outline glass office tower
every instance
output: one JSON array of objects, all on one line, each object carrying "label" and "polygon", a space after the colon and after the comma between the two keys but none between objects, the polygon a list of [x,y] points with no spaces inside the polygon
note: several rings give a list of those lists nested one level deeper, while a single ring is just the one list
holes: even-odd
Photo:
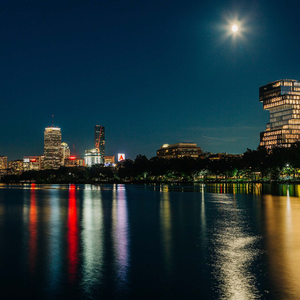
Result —
[{"label": "glass office tower", "polygon": [[63,142],[62,144],[61,142],[61,165],[64,166],[65,164],[65,159],[68,159],[70,156],[70,149],[67,143]]},{"label": "glass office tower", "polygon": [[104,126],[96,125],[95,128],[95,149],[97,149],[100,154],[101,157],[104,162],[105,158],[105,128]]},{"label": "glass office tower", "polygon": [[52,126],[50,127],[45,128],[44,137],[44,169],[58,169],[61,165],[61,129],[57,127]]},{"label": "glass office tower", "polygon": [[269,149],[280,146],[281,147],[290,147],[292,143],[300,140],[300,81],[287,79],[283,80],[279,80],[268,84],[259,88],[259,101],[263,103],[263,108],[270,111],[270,122],[266,126],[266,130],[260,134],[260,145]]}]

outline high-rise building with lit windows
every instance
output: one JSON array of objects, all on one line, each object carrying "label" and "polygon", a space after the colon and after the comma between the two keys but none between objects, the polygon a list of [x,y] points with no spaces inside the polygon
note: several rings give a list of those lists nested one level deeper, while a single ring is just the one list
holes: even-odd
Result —
[{"label": "high-rise building with lit windows", "polygon": [[95,128],[95,149],[97,149],[100,154],[101,157],[104,162],[105,158],[105,127],[100,125],[96,125]]},{"label": "high-rise building with lit windows", "polygon": [[69,159],[70,155],[70,149],[67,143],[63,142],[62,144],[61,142],[61,165],[64,166],[65,164],[65,159]]},{"label": "high-rise building with lit windows", "polygon": [[52,125],[53,126],[45,128],[44,137],[44,169],[58,169],[61,165],[61,129]]},{"label": "high-rise building with lit windows", "polygon": [[267,149],[271,149],[275,147],[290,147],[292,143],[296,142],[300,140],[300,80],[295,80],[285,79],[273,82],[259,88],[259,101],[263,103],[263,108],[270,111],[270,121],[266,126],[266,130],[260,134],[260,146],[266,147]]}]

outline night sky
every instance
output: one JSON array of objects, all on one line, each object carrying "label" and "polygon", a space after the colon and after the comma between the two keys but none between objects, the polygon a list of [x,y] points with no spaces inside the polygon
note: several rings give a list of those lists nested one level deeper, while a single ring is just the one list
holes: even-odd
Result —
[{"label": "night sky", "polygon": [[[269,111],[264,111],[258,97],[258,87],[279,79],[300,79],[300,44],[299,21],[300,1],[225,1],[162,0],[152,1],[51,1],[1,0],[0,5],[0,90],[1,108],[0,131],[0,155],[7,155],[9,160],[29,155],[43,155],[44,128],[51,125],[53,114],[55,125],[62,128],[62,141],[75,146],[78,153],[83,157],[85,149],[94,148],[94,128],[96,124],[106,126],[106,155],[114,155],[120,151],[133,160],[140,153],[150,157],[155,156],[158,148],[164,143],[195,142],[205,151],[214,152],[243,153],[247,148],[256,149],[259,143],[259,136],[269,119]],[[229,34],[231,20],[240,20],[240,30],[238,35]]]}]

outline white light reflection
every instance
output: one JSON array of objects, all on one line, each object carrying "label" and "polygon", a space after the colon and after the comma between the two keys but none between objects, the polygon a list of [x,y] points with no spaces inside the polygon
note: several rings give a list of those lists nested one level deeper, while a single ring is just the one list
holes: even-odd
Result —
[{"label": "white light reflection", "polygon": [[87,293],[93,293],[94,289],[98,287],[102,280],[103,261],[104,251],[104,239],[103,216],[101,192],[88,185],[83,192],[83,208],[82,225],[83,229],[82,233],[83,253],[83,285]]},{"label": "white light reflection", "polygon": [[59,191],[55,189],[49,189],[49,193],[50,195],[49,199],[50,215],[50,219],[47,223],[49,226],[49,267],[48,265],[49,271],[48,275],[49,277],[48,283],[51,290],[56,291],[58,287],[60,281],[61,273],[61,262],[62,254],[61,243],[62,239],[61,230],[61,216],[60,211],[61,213],[60,205]]},{"label": "white light reflection", "polygon": [[259,292],[256,286],[256,280],[255,276],[251,271],[251,266],[254,262],[259,252],[256,246],[259,237],[249,235],[244,229],[247,228],[247,221],[243,215],[241,210],[235,209],[232,200],[232,196],[222,194],[215,197],[223,202],[216,203],[217,207],[220,211],[220,215],[214,227],[219,229],[214,235],[214,247],[215,251],[214,256],[214,274],[215,280],[219,283],[215,286],[219,289],[220,299],[233,299],[242,300],[259,298]]},{"label": "white light reflection", "polygon": [[126,190],[125,185],[118,184],[113,186],[113,206],[112,211],[113,225],[113,229],[114,249],[116,257],[116,265],[118,280],[118,284],[122,286],[127,283],[127,276],[129,265],[129,229],[128,222],[127,201]]},{"label": "white light reflection", "polygon": [[205,205],[204,184],[202,184],[202,188],[201,205],[201,230],[202,234],[200,235],[204,238],[201,241],[203,245],[203,249],[206,249],[205,245],[206,243],[206,218],[205,209]]},{"label": "white light reflection", "polygon": [[171,211],[169,195],[168,186],[165,186],[164,188],[160,190],[161,194],[160,209],[160,216],[162,232],[162,242],[164,249],[164,254],[166,270],[169,273],[167,274],[171,273],[172,259],[172,237],[171,216]]}]

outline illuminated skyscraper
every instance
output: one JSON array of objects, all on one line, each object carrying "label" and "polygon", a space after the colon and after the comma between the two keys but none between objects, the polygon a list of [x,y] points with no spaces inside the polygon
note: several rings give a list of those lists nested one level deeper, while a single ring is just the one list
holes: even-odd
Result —
[{"label": "illuminated skyscraper", "polygon": [[62,144],[61,142],[61,165],[64,166],[65,164],[65,159],[68,159],[70,156],[70,149],[68,145],[68,144],[63,142]]},{"label": "illuminated skyscraper", "polygon": [[105,128],[104,126],[96,125],[95,128],[95,149],[97,149],[100,154],[101,157],[104,162],[105,158]]},{"label": "illuminated skyscraper", "polygon": [[52,125],[53,126],[45,128],[44,137],[44,169],[58,169],[61,165],[61,129]]},{"label": "illuminated skyscraper", "polygon": [[287,79],[283,80],[279,80],[268,84],[259,88],[259,101],[263,103],[263,108],[270,111],[270,122],[266,126],[266,130],[260,134],[260,146],[265,146],[268,150],[278,146],[285,147],[290,147],[292,142],[293,143],[300,140],[300,81],[296,80],[290,80]]}]

